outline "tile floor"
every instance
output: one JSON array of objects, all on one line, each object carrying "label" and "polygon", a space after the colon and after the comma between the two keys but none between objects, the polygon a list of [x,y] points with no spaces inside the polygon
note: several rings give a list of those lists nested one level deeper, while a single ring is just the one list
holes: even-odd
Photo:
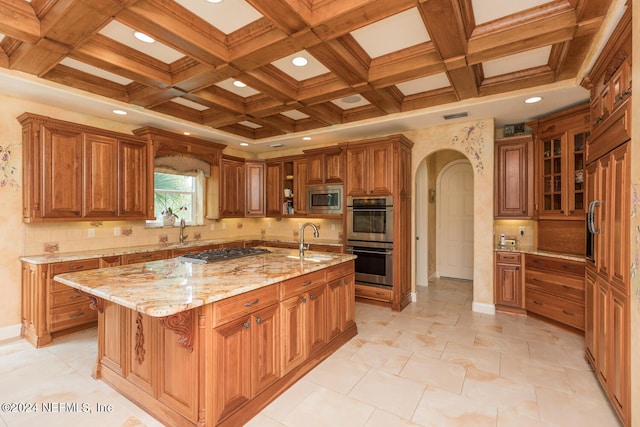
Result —
[{"label": "tile floor", "polygon": [[[368,427],[423,426],[490,426],[494,427],[565,426],[619,427],[618,422],[583,356],[583,339],[578,336],[535,319],[509,314],[485,315],[471,312],[472,283],[441,278],[418,292],[418,300],[400,313],[369,305],[356,304],[356,312],[359,334],[267,407],[249,423],[248,427],[294,426],[364,426]],[[37,350],[24,341],[16,340],[0,345],[0,402],[36,402],[39,412],[21,413],[0,411],[0,427],[63,426],[160,426],[158,422],[102,382],[93,380],[90,375],[96,352],[96,329],[60,338],[50,346]],[[78,405],[80,413],[68,413],[66,403]],[[111,406],[98,414],[97,404]]]}]

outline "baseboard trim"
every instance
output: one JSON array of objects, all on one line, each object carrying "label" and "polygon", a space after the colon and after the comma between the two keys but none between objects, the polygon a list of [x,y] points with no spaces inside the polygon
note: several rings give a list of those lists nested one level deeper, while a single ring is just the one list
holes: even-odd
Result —
[{"label": "baseboard trim", "polygon": [[477,302],[473,302],[472,305],[472,311],[475,312],[485,314],[495,315],[496,310],[495,309],[495,305],[493,304],[481,303]]},{"label": "baseboard trim", "polygon": [[417,294],[416,292],[412,292],[411,295],[411,301],[413,302],[417,302]]},{"label": "baseboard trim", "polygon": [[22,324],[14,324],[16,325],[11,325],[3,327],[0,327],[0,342],[7,340],[18,338],[20,337],[21,325]]}]

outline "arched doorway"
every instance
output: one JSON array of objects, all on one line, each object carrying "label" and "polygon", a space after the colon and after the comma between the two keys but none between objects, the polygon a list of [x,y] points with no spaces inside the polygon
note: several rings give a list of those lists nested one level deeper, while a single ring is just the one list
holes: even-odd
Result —
[{"label": "arched doorway", "polygon": [[474,248],[474,210],[473,169],[468,160],[457,160],[448,164],[443,168],[438,177],[436,197],[437,213],[436,235],[437,253],[437,276],[469,280],[473,280]]}]

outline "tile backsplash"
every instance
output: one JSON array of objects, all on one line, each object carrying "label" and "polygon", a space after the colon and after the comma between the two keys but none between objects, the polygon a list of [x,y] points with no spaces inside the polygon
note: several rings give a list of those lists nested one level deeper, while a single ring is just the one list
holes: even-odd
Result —
[{"label": "tile backsplash", "polygon": [[[527,246],[531,247],[535,246],[535,236],[536,230],[535,228],[536,222],[531,220],[494,220],[494,240],[495,244],[499,243],[500,234],[504,233],[507,239],[515,239],[518,246]],[[520,235],[520,229],[524,227],[524,235]]]},{"label": "tile backsplash", "polygon": [[[121,221],[105,221],[100,223],[92,222],[47,223],[29,224],[25,225],[26,241],[24,255],[34,255],[58,252],[60,253],[126,247],[177,243],[179,239],[179,227],[148,227],[145,222]],[[312,222],[321,227],[320,240],[329,241],[340,239],[342,234],[342,219],[288,218],[284,219],[268,218],[240,218],[211,221],[199,226],[187,226],[186,232],[189,236],[186,241],[240,238],[256,238],[280,240],[293,240],[302,224],[306,222]],[[305,237],[311,242],[314,238],[311,232]]]}]

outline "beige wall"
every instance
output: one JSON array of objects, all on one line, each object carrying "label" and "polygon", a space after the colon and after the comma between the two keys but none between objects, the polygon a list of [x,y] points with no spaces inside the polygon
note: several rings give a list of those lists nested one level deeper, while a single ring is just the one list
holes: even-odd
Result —
[{"label": "beige wall", "polygon": [[[3,255],[0,265],[0,329],[0,340],[8,336],[15,336],[20,319],[21,279],[20,256],[45,254],[45,244],[50,243],[56,245],[59,253],[147,245],[156,245],[165,240],[170,243],[178,241],[178,228],[147,228],[144,222],[128,221],[82,222],[22,224],[22,154],[21,127],[16,118],[25,111],[64,120],[130,134],[132,126],[80,113],[64,110],[14,98],[0,96],[0,134],[2,138],[0,142],[0,199],[3,207],[0,224],[0,250]],[[252,237],[270,239],[294,239],[297,235],[300,225],[308,219],[242,218],[217,221],[206,221],[205,225],[186,228],[191,241],[197,234],[201,240]],[[341,239],[342,220],[314,219],[313,222],[320,225],[320,242]],[[114,236],[115,227],[120,228],[120,236]],[[89,228],[93,229],[95,237],[88,237]],[[8,147],[11,154],[2,160]],[[307,239],[313,242],[314,238],[310,234]]]},{"label": "beige wall", "polygon": [[[494,127],[492,118],[465,122],[449,125],[415,130],[404,134],[415,144],[412,151],[412,181],[414,185],[413,201],[416,200],[415,188],[416,172],[421,162],[432,154],[442,150],[456,150],[469,159],[474,170],[474,209],[475,213],[474,228],[474,311],[493,311],[493,235],[486,230],[493,230],[493,162]],[[413,242],[413,253],[415,254],[415,202],[412,214]],[[414,256],[412,262],[412,288],[415,292],[415,269],[416,261]],[[435,171],[438,161],[436,157],[432,166]]]}]

